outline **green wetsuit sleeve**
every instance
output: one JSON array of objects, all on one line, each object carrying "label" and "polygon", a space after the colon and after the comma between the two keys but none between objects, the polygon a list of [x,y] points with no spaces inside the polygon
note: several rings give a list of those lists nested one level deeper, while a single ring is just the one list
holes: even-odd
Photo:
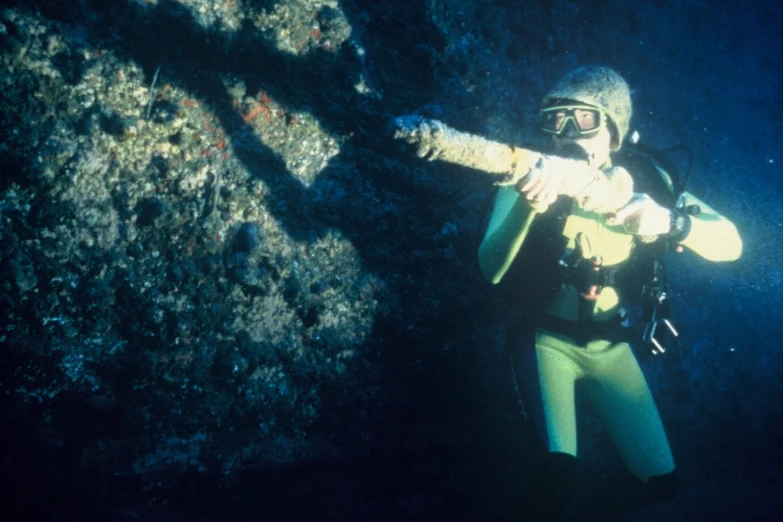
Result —
[{"label": "green wetsuit sleeve", "polygon": [[493,284],[499,283],[513,261],[523,243],[531,224],[536,214],[529,203],[512,187],[501,187],[498,191],[494,203],[493,211],[483,240],[478,250],[478,256],[480,269],[485,279]]},{"label": "green wetsuit sleeve", "polygon": [[679,243],[708,260],[717,262],[737,260],[741,255],[743,246],[741,238],[735,225],[716,211],[689,193],[685,193],[685,206],[698,205],[700,209],[699,213],[690,217],[691,223],[689,234]]}]

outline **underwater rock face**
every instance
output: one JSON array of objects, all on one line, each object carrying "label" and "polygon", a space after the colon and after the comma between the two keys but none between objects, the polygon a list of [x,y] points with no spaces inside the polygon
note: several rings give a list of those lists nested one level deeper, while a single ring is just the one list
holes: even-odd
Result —
[{"label": "underwater rock face", "polygon": [[[505,306],[479,276],[474,257],[493,180],[463,169],[422,162],[390,140],[389,124],[396,115],[415,113],[500,142],[518,144],[538,140],[538,102],[559,75],[580,63],[606,62],[624,73],[636,90],[636,126],[658,147],[686,140],[699,154],[693,189],[738,223],[759,263],[726,269],[677,262],[682,316],[693,348],[647,368],[675,449],[690,475],[705,474],[729,445],[737,462],[759,462],[760,450],[730,429],[737,417],[756,441],[775,441],[780,413],[765,403],[748,412],[749,394],[774,396],[780,354],[764,348],[780,331],[768,301],[782,283],[774,246],[758,239],[779,236],[776,189],[754,196],[752,209],[736,194],[750,192],[734,172],[762,178],[779,164],[780,119],[775,105],[758,113],[765,136],[752,142],[737,112],[780,96],[774,51],[753,62],[759,82],[734,83],[742,50],[781,45],[766,35],[781,13],[696,2],[537,2],[301,0],[12,1],[0,11],[0,385],[4,456],[2,474],[25,519],[103,517],[109,519],[203,520],[246,519],[514,520],[526,449],[517,395],[504,345]],[[760,520],[780,505],[768,494],[780,474],[754,467],[754,480],[731,498],[720,478],[691,485],[712,501],[708,507],[685,499],[675,515],[706,520],[716,513],[749,511]],[[584,418],[583,461],[592,474],[618,464],[597,422]],[[715,34],[721,37],[721,56],[714,55]],[[728,434],[704,441],[717,428]]]}]

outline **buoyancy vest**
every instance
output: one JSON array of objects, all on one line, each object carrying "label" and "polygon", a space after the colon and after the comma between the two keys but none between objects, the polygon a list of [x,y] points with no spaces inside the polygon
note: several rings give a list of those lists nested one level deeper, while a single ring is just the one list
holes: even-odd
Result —
[{"label": "buoyancy vest", "polygon": [[[565,262],[569,240],[564,231],[572,210],[573,200],[562,197],[545,213],[537,216],[523,245],[498,287],[499,291],[510,306],[527,316],[539,318],[556,298],[562,298],[563,286],[584,284],[586,266]],[[600,285],[610,286],[619,294],[621,303],[641,308],[636,321],[644,323],[652,313],[653,304],[666,289],[665,270],[665,258],[670,242],[664,236],[646,243],[636,237],[629,257],[622,262],[596,272]],[[638,145],[628,144],[612,156],[612,164],[627,169],[634,181],[634,191],[647,194],[659,204],[668,208],[674,208],[684,182],[678,174],[676,167],[663,153]]]}]

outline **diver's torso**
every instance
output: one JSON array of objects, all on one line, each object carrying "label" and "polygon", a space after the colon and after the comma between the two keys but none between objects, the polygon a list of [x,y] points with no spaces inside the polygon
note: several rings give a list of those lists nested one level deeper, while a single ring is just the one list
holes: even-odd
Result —
[{"label": "diver's torso", "polygon": [[[621,265],[630,258],[634,245],[634,237],[617,228],[607,225],[604,215],[582,211],[577,205],[573,204],[565,222],[562,234],[567,240],[567,252],[578,251],[586,264],[600,258],[601,268],[605,269]],[[570,321],[577,321],[579,316],[580,293],[585,292],[584,288],[577,288],[570,278],[556,291],[553,301],[544,309],[545,313]],[[594,320],[601,321],[611,319],[617,312],[620,305],[620,298],[616,289],[610,286],[600,288],[592,315]]]}]

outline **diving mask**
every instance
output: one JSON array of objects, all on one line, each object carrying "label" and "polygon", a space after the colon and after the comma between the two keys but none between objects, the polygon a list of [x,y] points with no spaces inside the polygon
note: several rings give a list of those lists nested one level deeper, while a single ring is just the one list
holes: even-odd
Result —
[{"label": "diving mask", "polygon": [[601,109],[587,105],[556,105],[542,109],[542,130],[548,133],[560,136],[575,138],[589,137],[597,132],[605,121],[606,115]]}]

